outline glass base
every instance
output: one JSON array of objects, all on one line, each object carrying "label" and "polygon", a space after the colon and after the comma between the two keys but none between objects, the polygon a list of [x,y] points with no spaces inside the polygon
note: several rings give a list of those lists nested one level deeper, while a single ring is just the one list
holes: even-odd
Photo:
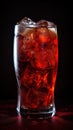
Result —
[{"label": "glass base", "polygon": [[53,117],[55,114],[56,113],[55,106],[51,106],[51,107],[44,109],[33,109],[35,110],[31,109],[20,108],[20,111],[17,107],[17,111],[21,114],[20,115],[26,119],[47,119]]}]

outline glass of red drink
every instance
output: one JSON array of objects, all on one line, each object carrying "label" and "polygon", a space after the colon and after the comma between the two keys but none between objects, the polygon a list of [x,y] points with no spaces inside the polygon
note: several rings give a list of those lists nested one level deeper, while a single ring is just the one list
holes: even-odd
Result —
[{"label": "glass of red drink", "polygon": [[15,73],[18,85],[18,96],[17,111],[24,117],[28,119],[33,118],[39,118],[37,119],[44,118],[48,118],[54,116],[56,111],[55,108],[54,93],[56,80],[57,76],[58,62],[58,42],[57,27],[53,22],[49,22],[45,20],[41,20],[36,23],[34,22],[30,19],[26,17],[25,17],[15,25],[15,29],[14,44],[13,53],[14,65]]}]

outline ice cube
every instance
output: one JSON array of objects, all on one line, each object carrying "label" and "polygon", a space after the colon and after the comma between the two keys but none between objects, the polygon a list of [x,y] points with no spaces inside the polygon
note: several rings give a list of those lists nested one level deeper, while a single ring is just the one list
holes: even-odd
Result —
[{"label": "ice cube", "polygon": [[27,17],[25,17],[18,22],[17,23],[15,29],[15,33],[16,35],[21,34],[26,30],[24,29],[28,27],[29,28],[37,26],[36,25],[36,23],[29,18]]},{"label": "ice cube", "polygon": [[25,17],[16,24],[20,24],[24,26],[24,25],[29,27],[33,27],[36,23],[29,18],[27,17]]},{"label": "ice cube", "polygon": [[40,27],[39,30],[43,37],[42,38],[44,41],[46,39],[47,41],[49,35],[49,38],[54,39],[56,37],[57,31],[56,25],[52,22],[49,22],[45,20],[39,20],[41,21],[37,22],[37,26]]},{"label": "ice cube", "polygon": [[41,20],[36,23],[38,25],[36,26],[45,27],[55,27],[55,24],[52,22],[50,22],[46,20]]}]

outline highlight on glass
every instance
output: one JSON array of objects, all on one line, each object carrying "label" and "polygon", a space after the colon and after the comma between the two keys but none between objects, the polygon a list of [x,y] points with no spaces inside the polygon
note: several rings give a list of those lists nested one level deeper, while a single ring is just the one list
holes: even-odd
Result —
[{"label": "highlight on glass", "polygon": [[46,118],[52,117],[54,116],[56,111],[54,97],[54,93],[56,84],[58,65],[58,41],[57,26],[52,22],[50,22],[46,20],[41,20],[37,22],[34,22],[30,19],[26,17],[23,18],[23,19],[16,23],[14,30],[14,37],[13,56],[15,73],[17,81],[18,87],[17,86],[18,93],[17,110],[23,117],[28,119],[35,118],[41,119]]}]

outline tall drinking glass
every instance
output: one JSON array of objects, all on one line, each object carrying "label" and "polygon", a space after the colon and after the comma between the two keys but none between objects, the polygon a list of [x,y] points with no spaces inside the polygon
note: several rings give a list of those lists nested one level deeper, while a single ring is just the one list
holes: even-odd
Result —
[{"label": "tall drinking glass", "polygon": [[15,32],[14,40],[13,57],[14,61],[14,65],[15,73],[17,81],[18,87],[18,96],[17,111],[24,117],[28,119],[33,118],[38,118],[38,119],[42,118],[47,118],[51,117],[55,115],[55,108],[54,93],[57,75],[58,63],[58,43],[57,26],[52,22],[47,21],[45,20],[41,20],[36,23],[34,22],[30,19],[26,17],[25,17],[15,25],[15,27],[14,34]]}]

